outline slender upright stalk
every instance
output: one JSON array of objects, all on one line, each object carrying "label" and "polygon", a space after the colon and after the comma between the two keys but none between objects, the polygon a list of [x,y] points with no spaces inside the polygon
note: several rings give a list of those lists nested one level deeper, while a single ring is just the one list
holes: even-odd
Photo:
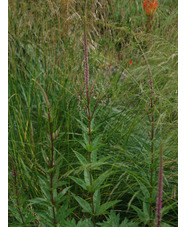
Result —
[{"label": "slender upright stalk", "polygon": [[[92,188],[92,174],[91,159],[91,151],[89,151],[89,166],[90,182],[90,188]],[[89,108],[88,106],[89,117],[88,121],[89,121],[88,127],[89,126],[88,132],[89,140],[89,145],[91,145],[91,119],[92,121],[90,114]],[[92,211],[93,215],[95,214],[95,212],[93,200],[93,192],[91,192],[92,207]],[[95,224],[95,220],[94,216],[92,218],[94,226],[96,226]]]},{"label": "slender upright stalk", "polygon": [[[47,105],[48,111],[48,116],[49,128],[50,132],[49,130],[50,137],[51,147],[51,158],[50,162],[48,162],[49,169],[52,169],[54,166],[54,141],[52,125],[52,119],[50,109],[50,104],[47,96],[44,90],[41,86],[36,80],[32,79],[40,88],[43,94]],[[53,207],[52,206],[53,214],[53,222],[55,226],[57,224],[56,219],[55,209],[55,205],[53,191],[53,174],[51,171],[50,176],[50,188],[51,200]]]},{"label": "slender upright stalk", "polygon": [[157,227],[160,227],[161,223],[161,212],[162,206],[163,190],[163,146],[161,142],[160,158],[159,171],[158,186],[158,190],[156,202],[156,223]]},{"label": "slender upright stalk", "polygon": [[[50,107],[49,105],[48,107],[48,117],[50,132],[51,149],[51,160],[50,167],[48,168],[52,169],[54,166],[54,142],[53,133],[51,120]],[[54,200],[53,189],[52,191],[53,187],[53,174],[51,171],[50,176],[50,186],[51,192],[50,190],[51,195],[51,199],[53,206],[52,208],[53,212],[54,225],[57,224],[55,214],[55,210],[54,206],[55,206]]]},{"label": "slender upright stalk", "polygon": [[[85,67],[85,87],[87,103],[87,111],[88,127],[89,145],[91,145],[91,123],[92,119],[90,107],[90,102],[89,85],[89,72],[88,55],[87,37],[86,32],[86,27],[85,25],[84,40],[84,49]],[[92,187],[92,175],[91,158],[91,151],[88,152],[89,160],[89,167],[90,183],[90,187]],[[92,207],[92,211],[93,215],[95,213],[93,199],[93,192],[91,192]],[[93,221],[95,227],[95,220],[93,216]]]},{"label": "slender upright stalk", "polygon": [[[151,167],[150,184],[150,198],[152,198],[153,184],[153,171],[154,167],[153,169],[154,157],[154,100],[153,96],[154,97],[153,85],[152,74],[151,76],[149,69],[148,72],[149,77],[150,93],[150,104],[151,114],[150,118],[151,130],[150,141],[151,139]],[[152,219],[151,221],[152,211],[152,202],[150,202],[150,212],[149,216],[150,218],[150,222],[149,226],[151,227],[151,223]]]},{"label": "slender upright stalk", "polygon": [[[84,86],[83,88],[78,80],[79,88],[79,89],[75,86],[76,91],[77,93],[77,97],[84,113],[88,121],[88,129],[89,147],[91,147],[91,134],[92,136],[91,127],[91,123],[94,116],[95,111],[98,104],[101,99],[102,98],[99,98],[93,108],[91,108],[91,99],[92,93],[94,89],[96,82],[96,81],[93,83],[91,87],[89,87],[89,72],[88,53],[87,33],[87,0],[85,2],[85,8],[84,27],[84,61],[85,65],[84,78]],[[91,189],[93,184],[92,171],[92,164],[91,155],[92,151],[88,149],[89,172],[90,178],[90,187]],[[94,217],[95,211],[93,199],[93,193],[91,190],[90,194],[92,206],[92,219],[94,226],[95,227],[96,227],[95,216]]]},{"label": "slender upright stalk", "polygon": [[17,208],[19,212],[22,222],[24,227],[26,226],[24,222],[23,215],[20,208],[19,196],[18,191],[18,186],[17,177],[17,173],[15,168],[14,161],[11,155],[9,154],[10,157],[12,161],[13,170],[13,174],[12,174],[14,178],[14,183],[16,198],[16,202]]}]

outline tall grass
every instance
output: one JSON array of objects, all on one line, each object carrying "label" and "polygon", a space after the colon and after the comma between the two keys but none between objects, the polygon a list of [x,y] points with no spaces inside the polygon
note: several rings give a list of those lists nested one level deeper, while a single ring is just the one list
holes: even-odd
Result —
[{"label": "tall grass", "polygon": [[[134,226],[149,226],[149,219],[155,225],[155,214],[158,178],[159,152],[162,140],[164,145],[163,150],[164,181],[163,194],[162,225],[177,226],[177,7],[177,1],[159,1],[158,9],[154,16],[154,26],[151,32],[146,33],[146,17],[141,1],[132,0],[120,1],[100,0],[102,1],[87,1],[87,37],[88,41],[90,84],[96,82],[92,96],[92,106],[99,98],[101,94],[106,96],[99,102],[94,120],[94,125],[100,125],[96,135],[100,135],[100,146],[97,153],[98,159],[109,158],[93,173],[94,180],[102,173],[109,171],[113,172],[105,179],[104,186],[101,190],[101,200],[103,204],[116,200],[122,200],[111,209],[120,214],[120,219]],[[62,186],[57,187],[57,194],[68,188],[64,201],[57,205],[56,211],[60,206],[71,211],[64,219],[66,226],[76,226],[87,222],[91,226],[88,214],[84,213],[72,195],[80,196],[89,200],[82,188],[72,180],[73,177],[82,178],[82,170],[79,166],[79,162],[73,150],[85,155],[85,150],[78,141],[83,138],[82,127],[79,122],[82,108],[78,101],[73,81],[77,82],[77,88],[84,79],[84,1],[31,1],[17,2],[10,0],[9,5],[9,155],[9,224],[13,226],[16,222],[29,223],[25,226],[37,226],[42,225],[41,215],[38,211],[44,209],[42,205],[29,202],[36,198],[44,198],[43,187],[39,179],[47,179],[46,168],[46,163],[43,157],[43,151],[51,152],[51,140],[47,135],[50,131],[45,99],[39,88],[32,79],[38,82],[47,95],[50,105],[53,133],[59,134],[53,145],[53,150],[57,156],[62,158],[59,173],[59,181],[63,182]],[[147,113],[151,113],[151,92],[149,85],[148,69],[150,69],[153,79],[153,112],[155,120],[149,119]],[[96,221],[106,225],[113,219],[117,222],[119,216],[111,212],[106,221],[104,216],[98,216]],[[16,196],[15,177],[18,185],[18,196]],[[153,165],[151,161],[151,151],[153,142]],[[150,203],[152,207],[152,214],[150,219]],[[151,134],[152,124],[154,133],[152,138]],[[17,172],[12,175],[12,170]],[[128,63],[131,59],[133,64]],[[78,78],[79,82],[74,79]]]}]

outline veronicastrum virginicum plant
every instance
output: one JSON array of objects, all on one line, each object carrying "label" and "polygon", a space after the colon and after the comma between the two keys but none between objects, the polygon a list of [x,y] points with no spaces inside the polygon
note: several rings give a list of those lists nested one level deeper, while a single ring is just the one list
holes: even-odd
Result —
[{"label": "veronicastrum virginicum plant", "polygon": [[63,156],[61,154],[57,154],[54,148],[54,144],[59,134],[59,130],[53,131],[53,119],[51,114],[50,105],[48,98],[44,90],[38,82],[33,79],[33,80],[40,88],[44,96],[47,107],[47,116],[49,132],[48,134],[49,140],[50,148],[49,152],[42,151],[43,158],[45,162],[45,167],[39,166],[45,174],[38,176],[40,184],[40,186],[43,196],[42,198],[37,198],[30,200],[31,204],[37,205],[39,208],[35,211],[34,211],[39,218],[39,223],[40,221],[41,226],[47,227],[60,226],[64,226],[64,222],[66,217],[74,210],[74,208],[68,209],[69,198],[66,194],[70,186],[66,186],[67,182],[61,180],[59,175],[61,166],[63,160]]},{"label": "veronicastrum virginicum plant", "polygon": [[119,202],[118,200],[107,202],[101,205],[101,188],[106,187],[103,184],[105,179],[112,173],[107,171],[100,175],[94,179],[93,176],[93,171],[100,170],[99,166],[103,165],[104,161],[108,158],[104,158],[100,160],[97,160],[97,152],[100,144],[101,135],[96,134],[99,127],[94,125],[96,113],[98,112],[98,104],[101,98],[97,99],[96,103],[93,103],[93,94],[96,82],[96,80],[90,88],[89,79],[89,73],[88,54],[87,33],[86,29],[87,7],[87,0],[85,6],[85,17],[84,40],[84,51],[85,73],[85,79],[84,86],[81,86],[81,84],[78,80],[79,88],[75,87],[75,88],[81,109],[82,110],[81,115],[82,116],[81,120],[76,119],[79,123],[82,130],[83,139],[78,141],[87,152],[84,156],[78,152],[74,151],[80,165],[84,170],[84,175],[83,179],[81,178],[71,176],[70,178],[80,186],[86,191],[88,192],[91,199],[90,203],[84,199],[78,196],[73,194],[74,197],[83,209],[83,212],[89,213],[91,215],[94,227],[96,222],[94,217],[107,213],[107,210],[114,205]]}]

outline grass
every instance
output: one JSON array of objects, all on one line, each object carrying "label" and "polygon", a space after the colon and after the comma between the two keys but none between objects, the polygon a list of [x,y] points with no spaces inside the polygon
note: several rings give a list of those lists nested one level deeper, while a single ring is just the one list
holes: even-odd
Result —
[{"label": "grass", "polygon": [[[159,0],[159,6],[154,18],[154,27],[152,33],[146,33],[145,29],[146,17],[142,5],[142,1],[132,0],[120,1],[101,0],[101,1],[88,1],[87,9],[88,13],[87,32],[89,55],[90,84],[96,79],[94,98],[95,102],[100,94],[105,96],[98,105],[98,111],[94,120],[96,125],[101,124],[99,130],[102,145],[98,151],[98,158],[107,157],[111,158],[101,168],[102,173],[109,169],[114,172],[104,182],[109,185],[101,190],[102,201],[122,200],[111,209],[119,213],[122,220],[126,217],[140,226],[150,225],[142,221],[140,216],[133,206],[143,210],[144,196],[146,191],[150,191],[150,169],[153,168],[153,188],[151,201],[145,199],[145,204],[152,204],[152,213],[155,214],[155,202],[157,190],[159,157],[161,142],[163,140],[163,156],[164,180],[163,203],[163,222],[173,226],[177,226],[177,118],[177,78],[178,50],[177,46],[178,12],[178,2],[173,0],[167,1]],[[34,198],[44,196],[37,176],[46,176],[43,169],[44,163],[42,151],[49,152],[50,142],[47,134],[48,130],[47,107],[42,93],[32,79],[36,80],[42,87],[46,93],[50,102],[53,130],[59,134],[54,144],[55,153],[63,158],[60,170],[60,178],[72,186],[69,192],[69,209],[78,206],[69,216],[70,219],[75,218],[77,222],[82,217],[88,217],[72,197],[71,192],[77,195],[85,195],[84,191],[68,177],[72,175],[80,177],[82,173],[78,171],[78,162],[73,150],[85,155],[84,148],[76,141],[82,138],[81,128],[76,119],[81,119],[81,108],[76,97],[74,83],[75,77],[84,82],[84,52],[83,48],[84,30],[84,1],[23,1],[16,2],[9,0],[9,154],[13,157],[9,161],[9,195],[10,207],[16,207],[14,179],[11,174],[15,167],[19,201],[22,205],[19,209],[23,214],[34,213],[38,205],[30,205],[28,201]],[[152,126],[147,116],[150,110],[150,97],[149,80],[147,72],[149,67],[152,73],[155,105],[154,103],[154,165],[151,167],[151,140],[149,136]],[[15,211],[9,210],[9,225],[16,223]],[[40,222],[38,218],[30,222],[32,226],[39,226]],[[106,217],[102,216],[97,219],[102,223]],[[96,171],[94,177],[99,176]],[[131,59],[133,64],[128,63]]]}]

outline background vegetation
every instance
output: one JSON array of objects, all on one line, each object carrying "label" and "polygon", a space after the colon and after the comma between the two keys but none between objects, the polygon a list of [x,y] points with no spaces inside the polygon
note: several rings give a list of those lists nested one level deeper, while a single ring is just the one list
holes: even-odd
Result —
[{"label": "background vegetation", "polygon": [[[105,180],[101,192],[101,199],[103,203],[115,200],[120,200],[117,204],[113,205],[108,215],[104,214],[96,217],[96,225],[109,226],[117,226],[123,222],[123,226],[149,226],[149,204],[152,204],[153,220],[155,220],[155,201],[157,193],[159,158],[161,142],[163,146],[164,185],[163,194],[162,226],[177,226],[177,68],[178,60],[177,56],[178,4],[176,0],[158,0],[158,9],[154,16],[154,26],[150,34],[146,32],[146,17],[141,0],[89,0],[87,7],[87,33],[89,56],[90,82],[96,81],[93,103],[104,94],[97,108],[94,124],[99,127],[96,133],[100,137],[97,153],[99,159],[106,158],[101,165],[99,172],[95,169],[94,177],[98,177],[101,172],[112,171]],[[56,139],[54,143],[55,156],[62,158],[59,160],[58,177],[62,184],[56,186],[58,194],[68,187],[64,199],[58,205],[69,211],[64,218],[66,223],[57,226],[91,226],[90,215],[83,212],[73,195],[82,197],[89,202],[90,198],[82,188],[72,180],[73,177],[82,178],[83,170],[80,165],[74,150],[86,157],[87,153],[80,143],[82,139],[82,125],[77,121],[82,119],[82,111],[75,90],[75,83],[78,87],[77,78],[83,85],[84,77],[84,1],[74,0],[31,0],[17,1],[9,0],[9,156],[9,226],[47,226],[41,219],[48,219],[39,212],[46,207],[41,200],[33,203],[33,199],[45,197],[45,189],[47,180],[46,167],[47,160],[51,154],[50,144],[51,140],[48,125],[47,108],[46,101],[40,88],[32,79],[38,82],[46,93],[49,101],[54,135]],[[152,142],[150,135],[152,127],[152,123],[147,116],[152,112],[148,72],[149,67],[152,74],[153,83],[154,117],[154,137]],[[150,168],[154,168],[153,179],[153,195],[150,199]],[[151,147],[153,141],[154,163],[151,166]]]}]

